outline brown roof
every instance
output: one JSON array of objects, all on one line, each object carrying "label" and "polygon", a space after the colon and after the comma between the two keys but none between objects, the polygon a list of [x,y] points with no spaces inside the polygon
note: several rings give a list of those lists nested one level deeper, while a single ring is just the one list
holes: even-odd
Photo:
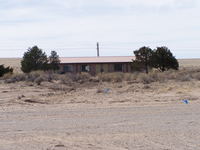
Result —
[{"label": "brown roof", "polygon": [[133,56],[102,56],[98,57],[66,57],[60,58],[62,64],[63,63],[72,63],[70,64],[75,63],[121,63],[132,62],[133,58],[134,59],[136,58]]}]

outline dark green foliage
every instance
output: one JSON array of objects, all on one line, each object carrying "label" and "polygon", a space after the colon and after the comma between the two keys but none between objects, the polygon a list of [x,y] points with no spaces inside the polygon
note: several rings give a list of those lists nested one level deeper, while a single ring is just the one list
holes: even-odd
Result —
[{"label": "dark green foliage", "polygon": [[40,49],[36,46],[33,47],[28,49],[28,51],[24,53],[23,60],[22,58],[21,65],[21,70],[26,73],[28,73],[32,71],[39,70],[47,70],[48,59],[46,54]]},{"label": "dark green foliage", "polygon": [[158,49],[154,50],[153,57],[152,56],[153,67],[158,69],[159,70],[163,72],[170,69],[178,70],[179,68],[179,64],[177,60],[173,55],[170,50],[166,47],[158,47],[156,48]]},{"label": "dark green foliage", "polygon": [[60,62],[59,57],[56,51],[51,51],[51,54],[49,58],[49,68],[47,69],[53,70],[54,70],[54,71],[59,69],[59,64]]},{"label": "dark green foliage", "polygon": [[143,68],[145,68],[146,73],[150,72],[148,70],[150,69],[148,69],[152,64],[151,60],[152,60],[151,58],[153,54],[153,52],[151,48],[147,47],[143,46],[145,47],[142,47],[138,50],[134,51],[135,57],[137,58],[133,61],[133,65],[136,66],[143,66]]},{"label": "dark green foliage", "polygon": [[8,67],[4,67],[4,65],[0,65],[0,76],[1,78],[4,74],[9,73],[13,73],[13,68]]},{"label": "dark green foliage", "polygon": [[143,47],[136,51],[134,51],[135,56],[136,58],[133,62],[133,70],[140,71],[144,69],[145,68],[147,74],[149,68],[155,68],[163,72],[170,69],[178,70],[179,68],[179,64],[177,60],[173,55],[170,50],[166,47],[162,46],[164,47],[157,47],[157,49],[153,51],[148,47]]},{"label": "dark green foliage", "polygon": [[144,70],[144,64],[141,62],[139,62],[135,60],[133,60],[133,63],[131,65],[131,70],[135,72],[136,71],[138,71],[139,72]]}]

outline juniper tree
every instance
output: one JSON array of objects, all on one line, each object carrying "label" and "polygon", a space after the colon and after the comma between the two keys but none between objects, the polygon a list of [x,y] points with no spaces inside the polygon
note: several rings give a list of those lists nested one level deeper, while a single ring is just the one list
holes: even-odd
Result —
[{"label": "juniper tree", "polygon": [[21,62],[21,70],[26,73],[28,73],[32,71],[39,70],[47,70],[47,65],[48,61],[47,56],[42,50],[43,49],[40,49],[36,46],[31,47],[33,48],[29,48],[27,52],[25,52],[23,58]]},{"label": "juniper tree", "polygon": [[138,65],[139,64],[140,66],[144,66],[146,72],[148,75],[149,70],[149,67],[153,66],[152,65],[152,61],[151,63],[152,59],[153,51],[151,48],[147,47],[143,46],[145,47],[142,47],[138,50],[134,51],[134,53],[136,58],[133,62],[133,63]]}]

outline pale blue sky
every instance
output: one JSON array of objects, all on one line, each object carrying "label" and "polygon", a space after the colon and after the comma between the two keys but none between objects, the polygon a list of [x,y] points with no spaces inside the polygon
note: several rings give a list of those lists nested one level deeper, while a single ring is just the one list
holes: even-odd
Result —
[{"label": "pale blue sky", "polygon": [[149,46],[154,49],[158,46],[168,46],[177,58],[200,58],[200,4],[199,0],[0,0],[0,57],[22,57],[27,48],[36,45],[43,49],[48,55],[51,50],[56,50],[60,56],[96,56],[96,41],[100,42],[100,55],[133,55],[133,51],[143,46]]}]

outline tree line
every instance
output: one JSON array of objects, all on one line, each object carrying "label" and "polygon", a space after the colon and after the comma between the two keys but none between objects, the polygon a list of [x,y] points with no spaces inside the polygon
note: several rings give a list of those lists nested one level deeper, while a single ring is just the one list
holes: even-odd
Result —
[{"label": "tree line", "polygon": [[[132,64],[134,72],[136,70],[140,71],[145,70],[147,74],[148,73],[150,69],[155,68],[163,72],[167,70],[172,69],[178,70],[179,66],[177,59],[173,56],[172,52],[166,47],[158,47],[154,50],[150,49],[152,48],[146,47],[144,46],[139,49],[134,51],[135,59]],[[41,70],[45,71],[50,70],[51,70],[55,71],[59,69],[59,65],[60,61],[59,56],[56,51],[51,51],[51,53],[49,57],[47,57],[46,53],[41,49],[36,46],[34,46],[30,48],[24,53],[21,63],[21,69],[24,73],[28,73],[32,71]],[[0,77],[7,73],[12,73],[13,69],[9,67],[5,67],[2,65],[0,65]]]},{"label": "tree line", "polygon": [[134,61],[133,59],[133,68],[136,70],[146,69],[145,70],[148,75],[149,69],[150,69],[154,68],[159,70],[159,71],[163,72],[170,69],[178,70],[179,69],[179,65],[178,61],[172,53],[169,48],[165,47],[166,46],[160,47],[155,48],[157,49],[152,50],[151,48],[147,47],[143,46],[145,47],[142,47],[138,50],[134,51],[135,57],[136,57]]},{"label": "tree line", "polygon": [[48,58],[46,54],[46,53],[42,51],[43,50],[39,48],[36,46],[31,47],[33,48],[29,48],[27,52],[25,52],[23,58],[21,62],[21,69],[24,73],[28,73],[32,71],[41,70],[47,71],[48,70],[52,70],[54,71],[59,69],[59,64],[60,62],[59,57],[56,51],[51,51],[51,54]]},{"label": "tree line", "polygon": [[[42,51],[43,50],[37,47],[38,46],[33,46],[33,47],[28,49],[27,52],[24,53],[21,63],[21,69],[24,73],[28,73],[32,71],[41,70],[45,71],[50,70],[51,70],[55,71],[59,69],[59,64],[60,62],[59,57],[56,51],[51,51],[51,54],[48,58],[46,54],[46,53]],[[1,77],[5,74],[9,73],[12,74],[13,72],[13,68],[9,67],[5,67],[4,65],[0,65],[0,77]]]}]

